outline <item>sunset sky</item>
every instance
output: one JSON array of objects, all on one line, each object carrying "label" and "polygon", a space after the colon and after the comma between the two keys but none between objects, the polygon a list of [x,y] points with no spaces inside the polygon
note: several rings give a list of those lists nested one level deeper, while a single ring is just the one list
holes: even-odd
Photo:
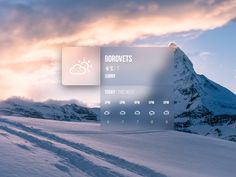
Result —
[{"label": "sunset sky", "polygon": [[0,0],[0,99],[5,99],[12,96],[20,96],[41,101],[49,99],[77,99],[92,104],[97,104],[99,97],[99,89],[96,87],[62,87],[60,79],[60,63],[61,53],[60,51],[62,46],[101,46],[106,45],[115,46],[119,45],[126,46],[143,46],[166,45],[170,42],[175,41],[181,49],[185,51],[192,61],[197,72],[205,75],[209,78],[236,93],[236,0],[184,0],[172,1],[160,0],[156,1],[140,0],[133,1],[121,0],[93,0]]}]

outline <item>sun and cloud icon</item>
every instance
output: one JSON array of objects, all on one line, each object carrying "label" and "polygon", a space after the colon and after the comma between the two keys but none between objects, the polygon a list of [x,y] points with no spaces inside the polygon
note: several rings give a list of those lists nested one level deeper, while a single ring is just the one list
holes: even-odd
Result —
[{"label": "sun and cloud icon", "polygon": [[84,75],[90,72],[91,72],[92,66],[91,62],[89,61],[91,60],[86,60],[85,58],[83,59],[81,60],[83,61],[80,60],[69,69],[69,73],[73,75]]}]

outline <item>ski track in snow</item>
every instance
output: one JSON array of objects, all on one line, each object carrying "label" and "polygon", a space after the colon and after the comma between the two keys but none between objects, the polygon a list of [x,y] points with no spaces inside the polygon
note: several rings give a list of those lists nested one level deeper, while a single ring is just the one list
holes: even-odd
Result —
[{"label": "ski track in snow", "polygon": [[[87,146],[83,144],[70,141],[60,137],[51,133],[45,132],[41,130],[26,126],[20,123],[1,118],[0,117],[0,122],[7,124],[21,130],[25,131],[25,132],[14,130],[16,129],[9,128],[9,126],[3,125],[0,126],[0,129],[11,134],[19,137],[30,142],[35,145],[52,153],[56,155],[86,174],[93,177],[98,176],[104,177],[105,176],[115,176],[119,177],[123,175],[108,168],[94,164],[94,163],[88,160],[80,154],[76,152],[67,150],[66,149],[57,147],[52,141],[63,144],[77,150],[96,157],[105,161],[118,167],[129,171],[133,173],[137,176],[156,177],[164,177],[166,176],[153,170],[147,167],[137,164],[128,161],[119,157],[103,152],[94,149]],[[34,136],[30,135],[31,133],[37,136],[39,136],[47,139],[48,141],[38,138]],[[62,170],[67,167],[61,165],[56,167]],[[69,170],[67,168],[65,172]]]}]

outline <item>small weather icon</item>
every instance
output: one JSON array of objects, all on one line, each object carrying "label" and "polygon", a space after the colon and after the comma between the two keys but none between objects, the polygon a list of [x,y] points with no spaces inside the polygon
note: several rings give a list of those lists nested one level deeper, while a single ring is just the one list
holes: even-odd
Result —
[{"label": "small weather icon", "polygon": [[90,72],[91,72],[91,70],[92,66],[90,61],[85,59],[82,59],[82,61],[80,60],[69,69],[70,74],[75,75],[84,75]]}]

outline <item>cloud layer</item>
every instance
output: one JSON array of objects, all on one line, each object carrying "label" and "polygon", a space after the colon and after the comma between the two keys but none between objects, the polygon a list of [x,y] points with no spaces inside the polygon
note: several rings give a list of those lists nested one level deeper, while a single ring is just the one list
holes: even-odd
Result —
[{"label": "cloud layer", "polygon": [[[31,84],[27,82],[35,79],[28,79],[27,73],[32,75],[30,77],[40,78],[35,71],[41,70],[44,74],[46,79],[48,74],[55,70],[55,63],[60,58],[59,47],[65,45],[103,45],[125,43],[131,43],[135,40],[144,38],[147,36],[158,36],[175,33],[187,33],[193,30],[209,30],[221,26],[236,17],[236,0],[181,0],[175,1],[155,0],[140,0],[134,1],[118,0],[100,0],[98,1],[88,0],[14,0],[10,1],[6,0],[0,0],[0,51],[1,55],[0,64],[0,68],[5,68],[0,73],[0,78],[4,78],[8,72],[8,78],[13,78],[22,73],[26,77],[22,91]],[[13,86],[12,79],[4,79],[8,84],[2,83],[3,84]]]},{"label": "cloud layer", "polygon": [[147,35],[159,35],[196,29],[211,29],[222,25],[236,16],[236,0],[230,0],[217,1],[211,0],[199,0],[189,1],[183,0],[170,2],[162,1],[114,1],[116,0],[94,2],[89,0],[80,1],[74,0],[40,0],[34,1],[27,1],[0,1],[1,27],[1,34],[7,31],[9,33],[1,36],[1,42],[7,44],[17,41],[23,41],[27,40],[33,42],[39,41],[51,44],[65,42],[76,42],[81,43],[81,41],[87,42],[91,41],[101,44],[113,42],[127,41]]}]

